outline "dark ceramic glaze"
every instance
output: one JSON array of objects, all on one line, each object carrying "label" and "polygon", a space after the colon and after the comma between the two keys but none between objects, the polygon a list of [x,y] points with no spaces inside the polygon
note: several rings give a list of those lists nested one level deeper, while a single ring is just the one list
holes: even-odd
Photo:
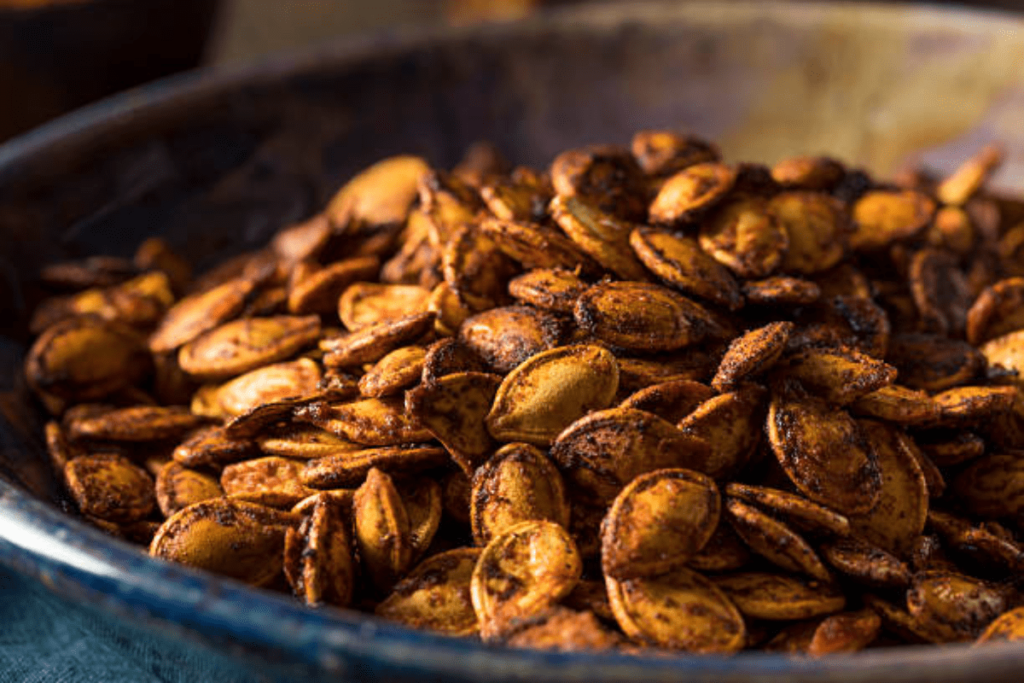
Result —
[{"label": "dark ceramic glaze", "polygon": [[363,615],[330,609],[308,610],[283,596],[150,559],[137,549],[105,536],[66,514],[41,448],[42,416],[27,396],[20,375],[27,313],[40,295],[34,274],[46,262],[97,253],[129,254],[145,236],[160,234],[203,267],[231,253],[263,244],[275,228],[314,212],[348,175],[380,156],[401,152],[421,153],[440,166],[451,165],[469,142],[492,139],[517,163],[543,164],[564,147],[597,141],[627,141],[632,131],[645,127],[688,128],[723,141],[728,156],[772,160],[789,153],[827,151],[886,172],[909,160],[948,169],[981,143],[994,139],[1007,145],[1008,161],[998,184],[1024,190],[1024,23],[1004,15],[855,5],[842,7],[761,3],[647,5],[627,4],[560,13],[550,20],[429,35],[399,34],[339,45],[237,71],[202,73],[125,93],[0,146],[0,369],[0,562],[31,576],[60,595],[166,637],[202,644],[236,658],[258,673],[288,679],[320,674],[353,681],[719,681],[1020,681],[1024,647],[909,647],[820,660],[803,660],[751,653],[729,658],[640,658],[505,650],[403,629]]}]

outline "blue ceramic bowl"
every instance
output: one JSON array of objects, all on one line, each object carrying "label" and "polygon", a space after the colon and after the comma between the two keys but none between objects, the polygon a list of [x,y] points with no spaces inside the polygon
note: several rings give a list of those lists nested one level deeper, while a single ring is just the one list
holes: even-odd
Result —
[{"label": "blue ceramic bowl", "polygon": [[827,151],[886,172],[909,160],[947,169],[984,141],[1000,140],[1008,149],[1008,164],[997,182],[1024,191],[1024,23],[1007,15],[861,5],[705,3],[629,4],[579,9],[527,23],[430,34],[398,34],[336,45],[236,71],[207,71],[128,92],[33,131],[0,149],[0,410],[0,561],[60,594],[150,633],[219,651],[258,675],[289,679],[332,676],[349,681],[548,681],[1019,681],[1024,667],[1024,647],[908,647],[812,661],[753,653],[730,657],[645,658],[506,650],[404,629],[361,614],[331,609],[309,610],[286,598],[208,574],[152,560],[135,548],[101,534],[65,513],[41,445],[42,419],[20,381],[27,314],[40,295],[34,276],[45,262],[97,253],[129,254],[145,236],[160,234],[203,267],[231,253],[263,243],[276,227],[314,212],[347,175],[383,155],[410,151],[449,166],[474,139],[494,139],[515,162],[543,164],[559,149],[592,141],[625,141],[636,128],[685,127],[722,141],[728,156],[772,160],[788,153]]}]

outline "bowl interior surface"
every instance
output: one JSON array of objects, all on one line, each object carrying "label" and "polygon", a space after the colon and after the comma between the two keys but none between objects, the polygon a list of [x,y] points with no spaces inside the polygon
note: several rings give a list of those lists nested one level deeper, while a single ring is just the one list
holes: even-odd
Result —
[{"label": "bowl interior surface", "polygon": [[35,275],[44,263],[94,254],[129,255],[146,236],[161,235],[202,269],[231,254],[261,246],[277,228],[317,211],[346,177],[384,155],[415,152],[446,168],[475,140],[492,139],[514,163],[545,165],[561,149],[593,142],[625,142],[638,129],[665,127],[692,131],[721,142],[727,158],[771,161],[798,153],[827,153],[885,175],[910,162],[947,171],[987,141],[1003,143],[1007,160],[994,184],[1024,191],[1024,21],[1005,15],[914,7],[702,2],[583,7],[526,23],[438,33],[401,33],[326,47],[240,70],[207,72],[129,91],[0,146],[0,295],[7,313],[0,322],[0,560],[65,595],[179,636],[214,644],[256,661],[328,671],[353,680],[634,680],[873,680],[1019,680],[1024,654],[1011,647],[906,648],[814,662],[753,654],[730,658],[633,658],[506,651],[409,631],[358,615],[331,610],[309,611],[284,598],[180,567],[161,564],[61,513],[60,495],[41,448],[43,414],[29,401],[20,378],[28,313],[42,295]]}]

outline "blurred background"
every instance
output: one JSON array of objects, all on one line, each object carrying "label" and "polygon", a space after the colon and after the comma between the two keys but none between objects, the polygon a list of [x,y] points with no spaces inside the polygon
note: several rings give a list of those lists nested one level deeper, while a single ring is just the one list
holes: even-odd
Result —
[{"label": "blurred background", "polygon": [[[284,49],[328,41],[338,37],[399,26],[454,24],[515,19],[559,5],[577,4],[582,0],[0,0],[0,142],[58,115],[113,92],[202,64],[239,63]],[[959,4],[1024,11],[1024,0],[963,0],[953,3],[932,0],[932,4]],[[596,0],[600,2],[629,2],[633,0]]]}]

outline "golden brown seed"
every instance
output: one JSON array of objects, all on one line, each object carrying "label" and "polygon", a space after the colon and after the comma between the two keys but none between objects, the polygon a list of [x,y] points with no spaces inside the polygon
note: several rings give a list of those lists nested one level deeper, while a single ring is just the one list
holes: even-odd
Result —
[{"label": "golden brown seed", "polygon": [[443,250],[442,261],[445,281],[462,302],[474,311],[481,311],[507,303],[507,282],[516,272],[516,264],[500,250],[494,241],[474,226],[464,226],[455,231]]},{"label": "golden brown seed", "polygon": [[240,312],[255,289],[255,283],[249,280],[240,278],[231,280],[213,288],[184,298],[174,305],[167,313],[149,340],[149,348],[154,353],[164,353],[174,351],[179,347],[193,340],[203,333],[213,329],[236,316]]},{"label": "golden brown seed", "polygon": [[743,381],[754,378],[772,367],[782,354],[794,327],[794,323],[787,321],[771,323],[763,327],[749,331],[731,342],[719,365],[711,384],[716,389],[724,391]]},{"label": "golden brown seed", "polygon": [[908,276],[912,298],[917,311],[920,330],[962,337],[965,328],[967,308],[971,305],[972,295],[965,273],[959,268],[957,257],[943,250],[925,248],[915,253],[911,259]]},{"label": "golden brown seed", "polygon": [[259,405],[242,414],[229,419],[224,428],[224,434],[230,438],[238,438],[253,439],[267,430],[282,423],[290,421],[295,411],[312,403],[320,401],[324,398],[322,394],[317,393],[310,396],[304,396],[278,399],[272,402]]},{"label": "golden brown seed", "polygon": [[1024,374],[1024,330],[1018,330],[989,341],[981,347],[981,351],[990,366],[999,366],[1009,371],[1017,373],[1015,381],[1018,386],[1024,386],[1024,380],[1020,379]]},{"label": "golden brown seed", "polygon": [[853,412],[859,415],[878,418],[892,423],[911,425],[937,422],[940,417],[940,407],[927,393],[896,385],[889,385],[864,395],[857,399],[850,407]]},{"label": "golden brown seed", "polygon": [[618,624],[628,636],[643,643],[701,653],[731,653],[743,648],[747,636],[744,620],[731,600],[709,580],[687,569],[678,569],[661,577],[619,580],[606,575],[609,599]]},{"label": "golden brown seed", "polygon": [[961,255],[968,255],[973,249],[977,238],[976,229],[968,212],[961,207],[949,206],[943,206],[937,211],[932,224],[928,229],[927,240],[930,245],[937,247],[943,247]]},{"label": "golden brown seed", "polygon": [[201,335],[181,348],[178,358],[181,368],[194,378],[207,381],[229,378],[258,368],[267,364],[288,358],[315,341],[320,332],[320,321],[318,316],[299,317],[278,316],[266,318],[251,318],[229,322]]},{"label": "golden brown seed", "polygon": [[556,194],[567,197],[579,197],[594,202],[600,210],[634,221],[644,220],[647,213],[646,183],[642,171],[628,150],[614,145],[594,145],[589,147],[562,152],[553,160],[550,170],[552,184]]},{"label": "golden brown seed", "polygon": [[248,502],[226,498],[218,498],[194,504],[179,511],[163,523],[152,540],[149,551],[152,556],[192,566],[246,582],[251,585],[260,586],[270,583],[281,574],[285,534],[287,529],[298,525],[303,520],[300,516]]},{"label": "golden brown seed", "polygon": [[394,587],[390,595],[376,607],[375,614],[417,629],[427,629],[451,635],[472,635],[478,631],[477,617],[474,611],[470,595],[471,578],[482,550],[478,548],[460,548],[431,556],[416,567]]},{"label": "golden brown seed", "polygon": [[510,306],[490,309],[467,318],[460,327],[458,333],[459,340],[497,373],[506,374],[531,357],[559,345],[565,335],[566,325],[563,318],[553,313],[526,306]]},{"label": "golden brown seed", "polygon": [[710,398],[696,408],[677,425],[684,434],[708,443],[709,453],[700,466],[700,470],[717,479],[732,476],[740,472],[748,463],[761,442],[763,421],[765,416],[765,391],[761,386],[749,385],[732,392]]},{"label": "golden brown seed", "polygon": [[215,477],[184,467],[180,464],[172,461],[162,467],[156,477],[155,493],[160,510],[166,518],[184,508],[196,503],[223,496],[224,492]]},{"label": "golden brown seed", "polygon": [[347,335],[320,340],[320,347],[325,353],[323,361],[327,368],[345,368],[378,361],[392,351],[418,340],[430,331],[434,324],[434,313],[424,312],[395,320],[387,321],[363,327]]},{"label": "golden brown seed", "polygon": [[914,644],[934,642],[938,642],[936,636],[929,631],[905,609],[871,594],[865,594],[864,599],[865,605],[877,613],[881,619],[885,631],[893,634],[902,641]]},{"label": "golden brown seed", "polygon": [[983,581],[952,572],[928,571],[916,575],[912,586],[907,593],[908,612],[941,642],[967,641],[976,639],[987,625],[1002,613],[1008,606],[1006,592],[999,590]]},{"label": "golden brown seed", "polygon": [[798,495],[777,489],[735,482],[731,482],[725,486],[725,493],[731,498],[746,502],[766,510],[774,516],[793,526],[817,535],[825,534],[844,537],[850,534],[850,524],[847,517]]},{"label": "golden brown seed", "polygon": [[422,346],[407,346],[392,351],[379,360],[359,381],[360,393],[366,397],[381,397],[395,394],[417,383],[422,376],[426,351]]},{"label": "golden brown seed", "polygon": [[860,651],[873,642],[881,630],[881,618],[871,609],[863,609],[858,611],[837,614],[825,618],[816,628],[812,639],[807,649],[807,654],[816,657],[840,653],[848,653]]},{"label": "golden brown seed", "polygon": [[83,401],[101,398],[134,384],[147,375],[151,368],[151,360],[142,342],[130,329],[90,316],[81,316],[62,321],[52,326],[36,339],[27,355],[25,363],[25,376],[30,386],[38,393],[66,400]]},{"label": "golden brown seed", "polygon": [[966,329],[968,342],[974,345],[980,345],[985,342],[1024,328],[1024,278],[1016,277],[1002,280],[986,288],[976,299],[967,314],[967,325]]},{"label": "golden brown seed", "polygon": [[304,485],[316,488],[332,488],[353,486],[362,482],[371,469],[376,468],[384,472],[399,474],[413,473],[426,469],[442,466],[450,462],[450,456],[442,447],[410,444],[405,446],[374,448],[343,452],[339,454],[320,457],[310,461],[305,465],[300,474],[300,480]]},{"label": "golden brown seed", "polygon": [[977,192],[991,174],[1003,161],[1003,150],[995,145],[987,145],[966,161],[952,174],[943,180],[935,189],[935,195],[942,203],[955,206],[962,206]]},{"label": "golden brown seed", "polygon": [[863,441],[857,425],[845,411],[814,397],[794,397],[776,394],[771,401],[767,423],[767,430],[773,451],[786,473],[800,491],[812,499],[846,514],[862,513],[871,509],[881,497],[881,478],[873,454]]},{"label": "golden brown seed", "polygon": [[395,156],[380,161],[363,170],[348,181],[332,198],[325,212],[333,226],[363,225],[376,226],[402,223],[417,195],[419,180],[429,172],[429,167],[423,159],[413,156]]},{"label": "golden brown seed", "polygon": [[349,528],[349,520],[340,503],[322,496],[315,504],[309,518],[296,530],[290,527],[286,534],[284,553],[284,570],[294,593],[310,605],[326,603],[345,608],[352,600],[355,578],[355,561],[353,557]]},{"label": "golden brown seed", "polygon": [[680,469],[662,469],[638,476],[615,498],[602,526],[602,567],[606,576],[621,579],[652,577],[682,568],[690,558],[701,550],[715,531],[720,516],[720,500],[717,487],[712,479],[697,472]]},{"label": "golden brown seed", "polygon": [[784,574],[773,574],[758,572],[742,572],[712,577],[712,581],[736,606],[744,616],[772,621],[803,619],[830,614],[842,610],[846,602],[843,593],[834,585],[815,580]]},{"label": "golden brown seed", "polygon": [[115,409],[75,419],[65,419],[68,436],[73,439],[142,442],[178,438],[208,422],[203,418],[192,414],[185,408],[173,406],[146,406]]},{"label": "golden brown seed", "polygon": [[633,137],[631,143],[631,152],[645,173],[654,176],[665,176],[679,171],[699,163],[719,161],[720,153],[716,145],[699,137],[662,130],[638,131]]},{"label": "golden brown seed", "polygon": [[782,260],[782,269],[788,272],[808,275],[824,271],[836,265],[844,256],[848,231],[848,220],[839,201],[829,196],[812,192],[795,191],[779,193],[768,202],[768,210],[776,217],[789,239],[788,248]]},{"label": "golden brown seed", "polygon": [[735,499],[727,498],[725,504],[728,519],[741,539],[755,552],[783,569],[797,573],[801,573],[826,582],[830,580],[831,576],[812,547],[803,538],[784,523],[755,508]]},{"label": "golden brown seed", "polygon": [[623,391],[634,391],[664,382],[683,380],[706,382],[711,377],[711,371],[717,361],[717,355],[705,349],[691,347],[683,351],[670,354],[660,354],[641,357],[618,357],[620,384]]},{"label": "golden brown seed", "polygon": [[984,456],[972,462],[953,479],[952,491],[958,501],[974,514],[985,519],[1010,518],[1018,518],[1024,511],[1024,457],[1018,454],[996,454]]},{"label": "golden brown seed", "polygon": [[236,463],[225,467],[221,475],[220,482],[226,494],[235,498],[275,508],[290,508],[314,492],[300,482],[301,463],[292,459],[269,456]]},{"label": "golden brown seed", "polygon": [[610,502],[637,476],[660,469],[671,468],[682,468],[700,471],[708,455],[708,446],[704,441],[690,436],[655,415],[635,410],[615,408],[593,412],[574,422],[558,435],[551,449],[551,455],[569,480],[584,494],[597,501]]},{"label": "golden brown seed", "polygon": [[1017,395],[1016,387],[961,386],[949,389],[932,397],[939,408],[941,418],[945,424],[959,424],[976,422],[984,418],[1009,411],[1012,407]]},{"label": "golden brown seed", "polygon": [[690,380],[673,380],[652,385],[635,392],[619,404],[618,408],[641,410],[654,414],[669,422],[676,423],[682,420],[704,402],[715,396],[715,391],[706,385]]},{"label": "golden brown seed", "polygon": [[588,286],[574,273],[567,270],[555,268],[538,268],[526,272],[511,279],[508,285],[509,292],[515,299],[538,308],[564,314],[572,315],[577,300]]},{"label": "golden brown seed", "polygon": [[893,382],[897,373],[895,368],[854,349],[846,348],[799,350],[787,359],[785,372],[788,377],[794,378],[811,393],[833,404],[846,405]]},{"label": "golden brown seed", "polygon": [[644,265],[665,284],[718,305],[734,310],[738,309],[744,304],[739,286],[728,269],[706,254],[693,238],[640,226],[630,233],[629,244]]},{"label": "golden brown seed", "polygon": [[773,276],[763,279],[746,281],[742,287],[742,293],[749,305],[760,306],[786,306],[790,307],[811,305],[822,298],[821,287],[813,281],[789,276]]},{"label": "golden brown seed", "polygon": [[327,500],[337,503],[341,512],[350,523],[352,516],[352,506],[354,499],[355,489],[332,489],[334,490],[319,491],[297,503],[291,510],[292,513],[307,516],[311,515],[315,507],[320,501]]},{"label": "golden brown seed", "polygon": [[983,522],[981,526],[973,527],[967,522],[952,515],[934,510],[929,510],[928,526],[939,534],[950,549],[991,566],[996,566],[1014,572],[1020,572],[1024,567],[1024,550],[1004,528],[993,522]]},{"label": "golden brown seed", "polygon": [[336,312],[340,295],[354,282],[366,280],[375,276],[380,266],[379,258],[373,256],[364,256],[340,261],[321,267],[314,264],[308,270],[301,267],[301,262],[293,271],[288,288],[287,311],[294,315],[315,314],[328,315]]},{"label": "golden brown seed", "polygon": [[138,521],[148,516],[156,506],[156,500],[153,480],[147,472],[122,456],[114,454],[96,454],[74,458],[65,465],[64,474],[68,489],[82,513],[108,521],[118,523]]},{"label": "golden brown seed", "polygon": [[469,476],[483,462],[492,451],[494,443],[485,420],[491,410],[501,383],[499,376],[483,373],[452,373],[429,384],[423,384],[406,393],[406,412],[446,447],[454,460]]},{"label": "golden brown seed", "polygon": [[339,317],[347,329],[354,332],[371,325],[397,320],[426,312],[431,290],[420,286],[383,284],[367,282],[359,282],[351,285],[345,290],[338,302]]},{"label": "golden brown seed", "polygon": [[712,162],[706,162],[689,166],[670,177],[664,182],[649,208],[649,215],[652,222],[669,226],[677,226],[694,220],[721,201],[730,192],[736,181],[737,173],[734,167]]},{"label": "golden brown seed", "polygon": [[471,582],[471,597],[484,639],[497,636],[514,621],[535,615],[551,607],[571,592],[579,580],[582,569],[581,558],[568,532],[558,524],[544,519],[522,523],[508,529],[493,539],[484,549],[473,572]]},{"label": "golden brown seed", "polygon": [[537,354],[510,372],[500,384],[486,422],[490,435],[501,441],[519,441],[546,446],[568,425],[592,410],[599,410],[610,405],[618,388],[618,365],[614,356],[601,346],[580,345],[556,348]]},{"label": "golden brown seed", "polygon": [[198,430],[176,447],[172,456],[175,461],[186,467],[219,469],[227,464],[257,456],[259,451],[255,443],[249,439],[228,437],[222,427],[212,427]]},{"label": "golden brown seed", "polygon": [[578,299],[574,313],[577,325],[602,340],[623,348],[644,351],[670,351],[699,342],[717,330],[717,325],[704,308],[669,289],[658,285],[636,282],[604,282],[591,287]]},{"label": "golden brown seed", "polygon": [[498,178],[480,188],[480,194],[490,212],[499,219],[513,221],[537,221],[543,219],[553,191],[550,184],[538,176],[527,178]]},{"label": "golden brown seed", "polygon": [[479,226],[482,231],[495,242],[504,253],[528,268],[558,268],[572,271],[578,268],[585,273],[598,273],[602,270],[596,263],[563,234],[552,228],[533,222],[490,219],[484,219]]},{"label": "golden brown seed", "polygon": [[270,243],[270,250],[284,263],[298,263],[302,261],[316,259],[327,245],[332,235],[332,227],[325,213],[319,213],[301,222],[283,227],[276,232]]},{"label": "golden brown seed", "polygon": [[557,196],[552,200],[549,210],[553,218],[566,235],[583,251],[608,271],[625,280],[645,281],[649,279],[647,272],[628,246],[629,235],[634,226],[600,210],[595,204],[577,196]]},{"label": "golden brown seed", "polygon": [[353,508],[355,523],[355,540],[370,581],[380,590],[388,590],[408,569],[413,559],[412,531],[409,517],[397,489],[389,476],[374,468],[369,471],[365,481],[357,490],[354,497]]},{"label": "golden brown seed", "polygon": [[699,245],[711,256],[738,276],[746,278],[764,278],[778,268],[789,245],[789,241],[784,224],[780,223],[769,210],[767,203],[759,197],[745,196],[731,201],[718,209],[709,219],[703,222],[699,234]]},{"label": "golden brown seed", "polygon": [[285,399],[312,395],[317,391],[322,375],[319,365],[309,358],[301,358],[297,360],[271,364],[256,369],[229,381],[217,389],[214,400],[224,416],[234,417],[245,413],[261,405]]},{"label": "golden brown seed", "polygon": [[976,644],[1007,641],[1012,642],[1024,640],[1024,607],[1018,607],[1003,614],[993,621],[989,625],[977,640]]},{"label": "golden brown seed", "polygon": [[845,169],[841,163],[831,158],[819,156],[794,156],[779,161],[771,169],[771,177],[783,187],[810,190],[827,190],[833,187],[841,181],[845,173]]},{"label": "golden brown seed", "polygon": [[927,226],[936,211],[935,201],[925,195],[913,190],[892,191],[888,190],[874,190],[866,193],[854,204],[852,212],[854,231],[850,238],[851,248],[860,251],[868,251],[885,247],[891,243],[913,237]]},{"label": "golden brown seed", "polygon": [[546,454],[530,444],[514,443],[503,446],[484,464],[477,469],[473,477],[470,504],[470,516],[474,539],[477,545],[485,546],[495,537],[519,523],[534,520],[550,520],[568,529],[570,516],[570,509],[561,475]]},{"label": "golden brown seed", "polygon": [[907,565],[895,556],[875,546],[854,537],[824,542],[818,548],[821,555],[832,567],[855,580],[866,585],[887,588],[903,588],[909,585],[912,575]]},{"label": "golden brown seed", "polygon": [[315,402],[295,409],[294,416],[295,421],[309,423],[356,443],[372,446],[386,446],[428,441],[432,434],[405,412],[402,397],[367,398],[345,403]]},{"label": "golden brown seed", "polygon": [[928,509],[928,489],[924,475],[912,451],[916,448],[906,434],[881,422],[864,420],[858,423],[861,432],[875,457],[875,462],[881,477],[881,492],[875,505],[867,512],[849,514],[851,525],[854,531],[867,540],[900,557],[906,556],[915,540],[923,531]]}]

